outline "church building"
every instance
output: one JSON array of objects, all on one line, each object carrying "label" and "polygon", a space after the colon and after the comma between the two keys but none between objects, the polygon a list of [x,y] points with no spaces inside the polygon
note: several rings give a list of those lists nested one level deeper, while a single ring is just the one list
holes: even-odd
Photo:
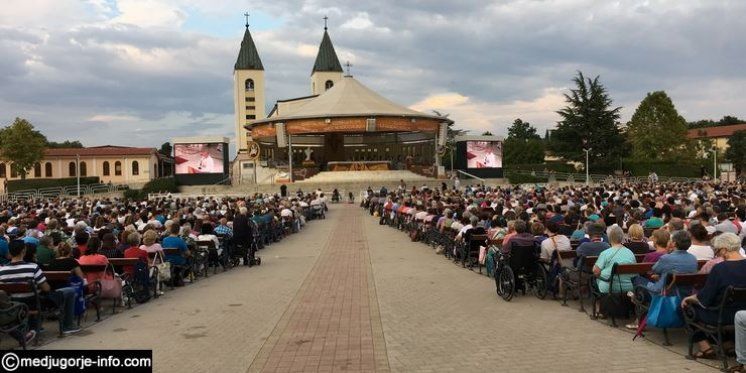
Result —
[{"label": "church building", "polygon": [[[238,155],[234,171],[240,174],[238,182],[265,182],[263,175],[268,170],[286,174],[291,181],[309,177],[323,171],[374,170],[406,169],[436,177],[439,164],[438,146],[444,146],[446,129],[452,121],[444,117],[418,112],[388,100],[356,80],[349,72],[345,73],[333,45],[326,24],[310,76],[310,95],[276,101],[269,113],[265,115],[265,71],[247,23],[234,71],[235,126]],[[248,162],[248,147],[250,143],[259,144],[259,163]]]}]

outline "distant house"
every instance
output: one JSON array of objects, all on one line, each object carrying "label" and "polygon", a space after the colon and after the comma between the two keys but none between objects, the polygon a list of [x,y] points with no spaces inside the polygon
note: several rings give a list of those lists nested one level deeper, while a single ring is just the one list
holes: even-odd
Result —
[{"label": "distant house", "polygon": [[688,130],[687,137],[693,140],[710,140],[714,142],[714,146],[721,152],[725,151],[728,147],[727,143],[728,139],[734,132],[746,130],[746,123],[740,124],[697,128]]},{"label": "distant house", "polygon": [[[81,148],[55,148],[47,149],[43,159],[27,172],[26,179],[42,178],[49,179],[77,177],[79,167],[80,177],[87,177],[98,176],[102,183],[123,184],[142,184],[156,178],[172,174],[173,160],[170,156],[161,155],[155,148],[126,147],[120,146],[106,145],[102,146]],[[0,179],[11,180],[20,179],[20,175],[12,169],[10,161],[0,161]],[[80,157],[79,166],[76,161],[78,155]]]}]

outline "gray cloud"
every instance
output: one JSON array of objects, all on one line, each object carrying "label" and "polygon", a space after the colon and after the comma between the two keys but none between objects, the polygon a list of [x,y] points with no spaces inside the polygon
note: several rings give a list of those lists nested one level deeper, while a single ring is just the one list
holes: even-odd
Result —
[{"label": "gray cloud", "polygon": [[[504,108],[506,116],[521,117],[521,111],[511,111],[511,103],[536,101],[550,89],[568,87],[577,69],[590,76],[599,75],[627,118],[648,91],[666,89],[687,119],[713,118],[728,114],[744,117],[745,50],[740,36],[746,33],[746,3],[734,1],[702,2],[625,1],[599,2],[588,0],[560,1],[402,1],[352,2],[311,0],[267,1],[251,3],[258,10],[283,20],[279,29],[252,31],[266,70],[268,100],[308,95],[313,55],[298,53],[302,45],[318,46],[323,31],[321,17],[329,13],[331,36],[341,60],[351,59],[354,75],[367,85],[394,100],[409,105],[436,94],[457,93],[482,106]],[[50,29],[20,25],[0,27],[0,47],[5,52],[0,60],[0,120],[7,123],[15,116],[26,116],[52,138],[73,139],[76,133],[85,144],[122,143],[133,145],[157,145],[173,136],[194,133],[230,134],[233,128],[232,71],[242,32],[241,8],[225,16],[226,22],[236,22],[236,34],[229,38],[186,32],[175,27],[142,27],[101,21],[101,14]],[[536,117],[542,129],[553,125],[555,107]],[[89,121],[96,115],[135,117],[135,123],[127,120]],[[501,118],[489,121],[493,132],[502,133],[507,122]]]}]

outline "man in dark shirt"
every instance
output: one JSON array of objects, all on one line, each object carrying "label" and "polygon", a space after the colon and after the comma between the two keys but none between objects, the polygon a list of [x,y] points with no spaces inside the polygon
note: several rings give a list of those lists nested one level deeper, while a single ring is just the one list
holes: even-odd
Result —
[{"label": "man in dark shirt", "polygon": [[590,237],[590,241],[582,243],[577,249],[576,254],[575,266],[577,267],[580,263],[579,258],[589,256],[598,256],[602,252],[610,247],[609,244],[602,240],[605,228],[603,224],[599,222],[596,222],[589,225],[588,229],[588,233]]},{"label": "man in dark shirt", "polygon": [[522,220],[516,220],[514,224],[514,228],[516,233],[502,249],[502,253],[510,253],[514,247],[526,247],[528,246],[535,247],[535,237],[528,232],[528,228],[526,222]]},{"label": "man in dark shirt", "polygon": [[243,257],[244,265],[251,266],[254,260],[254,254],[252,246],[253,240],[253,235],[252,226],[249,220],[248,211],[246,207],[242,207],[238,209],[240,213],[236,215],[233,222],[233,242],[236,247],[240,246],[246,248],[247,256]]}]

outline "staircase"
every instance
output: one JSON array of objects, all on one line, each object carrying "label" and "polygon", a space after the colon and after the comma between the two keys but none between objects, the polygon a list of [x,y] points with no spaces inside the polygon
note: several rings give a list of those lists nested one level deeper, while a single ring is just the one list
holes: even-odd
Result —
[{"label": "staircase", "polygon": [[295,182],[299,184],[304,183],[323,184],[328,183],[332,184],[345,183],[369,183],[376,184],[394,182],[398,182],[403,179],[405,182],[414,181],[429,181],[436,180],[405,170],[388,170],[386,171],[328,171],[322,172],[307,179]]}]

